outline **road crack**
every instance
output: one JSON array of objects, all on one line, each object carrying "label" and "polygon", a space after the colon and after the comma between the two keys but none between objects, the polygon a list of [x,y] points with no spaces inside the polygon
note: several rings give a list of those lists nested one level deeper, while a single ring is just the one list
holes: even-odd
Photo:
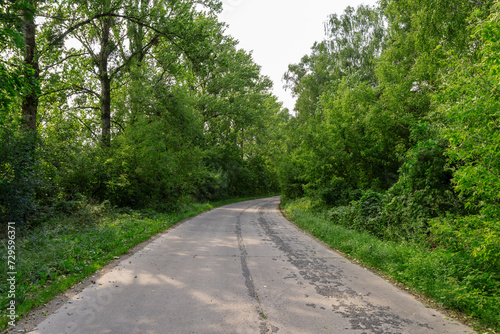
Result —
[{"label": "road crack", "polygon": [[[342,269],[328,263],[325,259],[316,257],[314,250],[304,247],[292,247],[293,243],[297,243],[297,239],[284,237],[276,230],[277,222],[267,212],[271,212],[274,204],[270,203],[260,208],[258,215],[258,221],[268,238],[284,253],[288,260],[298,271],[303,280],[313,286],[318,294],[333,300],[332,311],[347,319],[351,324],[351,330],[368,330],[373,334],[400,333],[406,325],[410,324],[425,328],[430,329],[429,325],[401,318],[388,307],[377,306],[369,302],[361,295],[345,284],[345,275]],[[296,278],[294,274],[283,279]],[[306,304],[306,306],[314,308],[315,304]]]},{"label": "road crack", "polygon": [[241,218],[250,207],[246,208],[238,217],[236,225],[236,232],[240,254],[240,258],[241,262],[242,272],[245,279],[245,284],[247,288],[249,296],[256,300],[257,304],[256,311],[259,317],[260,325],[260,334],[271,333],[277,333],[279,329],[276,327],[270,324],[264,311],[263,311],[261,303],[253,281],[251,273],[248,266],[247,259],[247,252],[244,243],[242,235],[241,222]]}]

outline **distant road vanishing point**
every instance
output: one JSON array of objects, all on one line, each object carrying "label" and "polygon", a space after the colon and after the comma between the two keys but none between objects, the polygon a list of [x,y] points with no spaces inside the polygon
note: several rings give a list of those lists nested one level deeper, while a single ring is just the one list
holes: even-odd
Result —
[{"label": "distant road vanishing point", "polygon": [[383,279],[352,263],[307,235],[285,219],[278,210],[279,196],[233,204],[218,208],[189,219],[168,231],[114,268],[61,307],[58,311],[44,320],[32,334],[88,334],[211,333],[257,333],[312,334],[323,333],[376,334],[403,333],[413,334],[450,333],[475,333],[472,329],[446,319],[444,315],[425,306],[408,294],[398,289]]}]

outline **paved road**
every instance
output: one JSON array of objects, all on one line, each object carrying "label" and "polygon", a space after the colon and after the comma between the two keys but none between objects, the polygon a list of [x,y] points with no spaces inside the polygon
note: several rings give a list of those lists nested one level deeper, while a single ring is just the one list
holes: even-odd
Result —
[{"label": "paved road", "polygon": [[112,271],[87,288],[39,325],[35,333],[51,334],[68,333],[96,334],[105,333],[123,334],[134,333],[146,334],[151,333],[277,333],[292,334],[323,333],[378,334],[399,333],[472,333],[471,329],[448,320],[441,314],[424,306],[409,295],[400,291],[385,281],[326,248],[299,230],[282,217],[277,209],[279,197],[234,204],[212,210],[180,224],[120,264]]}]

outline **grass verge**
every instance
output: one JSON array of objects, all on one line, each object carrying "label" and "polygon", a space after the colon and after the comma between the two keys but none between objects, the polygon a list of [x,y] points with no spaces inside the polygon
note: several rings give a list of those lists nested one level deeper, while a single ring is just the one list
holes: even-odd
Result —
[{"label": "grass verge", "polygon": [[[228,204],[257,198],[258,197],[225,200],[211,203],[185,205],[179,212],[169,213],[161,213],[149,210],[117,210],[95,206],[86,205],[80,210],[69,216],[58,215],[44,221],[36,227],[29,230],[17,233],[15,242],[16,252],[15,271],[17,271],[15,289],[16,315],[21,318],[27,315],[33,308],[43,305],[56,296],[95,272],[117,257],[126,253],[136,245],[169,228],[183,220],[216,207]],[[10,320],[7,318],[8,296],[9,287],[6,268],[8,239],[3,237],[0,241],[3,251],[1,257],[5,264],[0,274],[0,329],[6,329]]]},{"label": "grass verge", "polygon": [[[340,251],[350,258],[356,260],[389,279],[403,284],[407,289],[425,298],[430,298],[433,304],[446,309],[474,327],[478,332],[486,334],[500,334],[500,295],[496,284],[497,293],[492,295],[485,295],[476,289],[470,287],[468,277],[477,277],[468,271],[467,259],[441,249],[430,250],[422,246],[387,241],[383,241],[368,233],[355,231],[332,223],[323,213],[313,210],[306,200],[281,203],[285,215],[299,227],[307,231],[333,248]],[[486,277],[484,284],[491,284],[493,279]]]}]

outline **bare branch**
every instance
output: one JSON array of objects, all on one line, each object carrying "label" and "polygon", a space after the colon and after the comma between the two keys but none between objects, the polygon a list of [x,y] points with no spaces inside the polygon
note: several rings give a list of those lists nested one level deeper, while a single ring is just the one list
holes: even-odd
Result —
[{"label": "bare branch", "polygon": [[95,96],[95,97],[100,98],[100,94],[99,94],[92,90],[77,85],[73,85],[71,86],[70,86],[54,90],[44,92],[43,94],[40,94],[40,96],[45,96],[59,92],[72,90],[73,91],[76,93],[83,92],[85,92]]},{"label": "bare branch", "polygon": [[108,12],[104,13],[101,13],[94,16],[78,23],[69,28],[63,33],[61,34],[49,44],[49,46],[53,46],[58,44],[60,43],[70,34],[81,27],[90,23],[99,18],[103,17],[107,17],[112,15],[112,13]]},{"label": "bare branch", "polygon": [[37,12],[37,17],[42,17],[50,19],[63,21],[67,20],[67,18],[54,16],[46,15],[38,13]]},{"label": "bare branch", "polygon": [[87,109],[100,110],[100,107],[84,106],[75,106],[71,108],[76,109],[85,110]]},{"label": "bare branch", "polygon": [[94,53],[90,45],[90,43],[86,38],[86,36],[83,36],[75,35],[75,37],[88,51],[92,58],[97,59],[97,57]]},{"label": "bare branch", "polygon": [[88,124],[84,122],[81,118],[77,116],[72,113],[69,113],[69,117],[70,116],[74,118],[78,121],[85,127],[87,128],[94,138],[94,140],[99,141],[100,139],[98,138],[101,138],[97,135],[96,134]]}]

